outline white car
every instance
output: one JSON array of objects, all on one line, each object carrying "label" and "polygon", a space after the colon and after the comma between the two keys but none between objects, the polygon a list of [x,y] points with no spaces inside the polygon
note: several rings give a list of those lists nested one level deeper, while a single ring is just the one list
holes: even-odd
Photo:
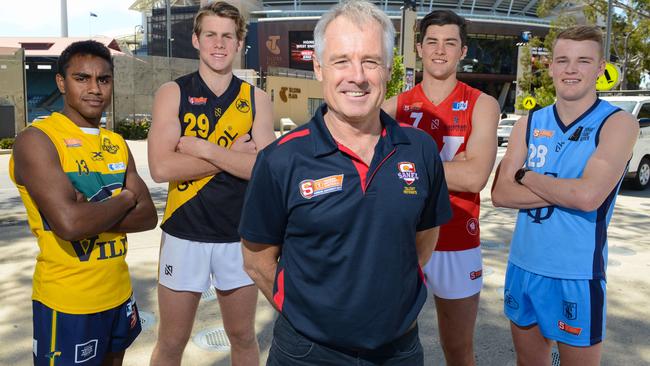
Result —
[{"label": "white car", "polygon": [[517,120],[516,118],[505,118],[500,121],[497,128],[497,140],[498,146],[500,146],[504,143],[508,142],[509,137],[512,131],[512,129]]},{"label": "white car", "polygon": [[640,190],[647,188],[650,182],[650,95],[644,96],[601,96],[600,98],[630,113],[638,119],[640,126],[639,137],[634,147],[633,155],[630,161],[626,179],[631,180],[633,188]]}]

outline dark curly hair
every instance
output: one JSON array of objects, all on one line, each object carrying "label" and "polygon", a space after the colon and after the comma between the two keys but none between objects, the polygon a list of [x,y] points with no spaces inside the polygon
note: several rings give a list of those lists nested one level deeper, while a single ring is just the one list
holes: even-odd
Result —
[{"label": "dark curly hair", "polygon": [[72,43],[61,53],[57,63],[57,71],[61,76],[65,77],[65,73],[72,58],[77,55],[90,55],[102,58],[108,62],[112,73],[114,68],[114,64],[111,55],[110,50],[102,43],[92,40],[85,40]]}]

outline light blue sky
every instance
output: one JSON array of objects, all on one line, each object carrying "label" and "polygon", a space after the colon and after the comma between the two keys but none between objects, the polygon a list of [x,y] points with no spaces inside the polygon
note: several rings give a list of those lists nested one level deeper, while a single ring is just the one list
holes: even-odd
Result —
[{"label": "light blue sky", "polygon": [[[141,13],[127,9],[135,0],[67,0],[68,22],[68,37],[82,37],[102,35],[112,37],[133,34],[135,26],[142,23]],[[20,37],[18,36],[33,37],[48,36],[57,37],[61,35],[60,16],[60,0],[3,0],[0,9],[0,36]],[[99,17],[89,17],[90,12],[96,13]]]}]

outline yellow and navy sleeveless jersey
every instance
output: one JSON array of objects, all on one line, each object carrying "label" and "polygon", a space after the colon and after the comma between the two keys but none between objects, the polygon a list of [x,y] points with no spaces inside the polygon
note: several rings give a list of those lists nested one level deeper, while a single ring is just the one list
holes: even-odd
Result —
[{"label": "yellow and navy sleeveless jersey", "polygon": [[[531,272],[548,277],[581,280],[600,280],[606,278],[607,252],[607,228],[613,213],[617,195],[623,176],[597,210],[587,212],[554,205],[531,209],[520,209],[511,243],[510,261],[517,266]],[[621,109],[603,100],[597,99],[593,105],[571,124],[565,125],[561,120],[555,105],[549,106],[529,114],[526,138],[528,153],[526,164],[527,168],[538,173],[564,179],[577,179],[582,176],[589,160],[597,149],[602,128],[609,118]]]},{"label": "yellow and navy sleeveless jersey", "polygon": [[[13,155],[10,161],[10,176],[16,185],[26,208],[31,231],[37,238],[40,250],[34,272],[32,298],[57,311],[74,314],[86,314],[104,311],[120,305],[128,299],[132,291],[126,260],[127,240],[125,233],[104,233],[77,241],[67,241],[60,238],[51,230],[46,220],[24,186],[17,184],[14,175]],[[47,135],[57,150],[61,167],[76,190],[84,194],[90,202],[99,202],[110,198],[120,193],[124,183],[128,161],[128,149],[122,137],[105,129],[93,129],[93,133],[87,133],[62,114],[55,113],[50,117],[31,125]]]},{"label": "yellow and navy sleeveless jersey", "polygon": [[[223,243],[240,241],[238,228],[247,182],[226,172],[219,173],[199,179],[187,181],[174,181],[169,183],[167,203],[161,227],[167,233],[183,239],[201,242]],[[229,86],[223,94],[217,97],[204,82],[197,71],[175,80],[180,88],[179,120],[181,125],[181,135],[201,138],[225,148],[230,148],[235,139],[251,131],[254,117],[254,87],[247,83],[233,76]]]}]

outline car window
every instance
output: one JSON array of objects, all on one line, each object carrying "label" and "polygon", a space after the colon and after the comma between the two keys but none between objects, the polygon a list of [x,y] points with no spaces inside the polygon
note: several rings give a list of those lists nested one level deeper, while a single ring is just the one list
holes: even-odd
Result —
[{"label": "car window", "polygon": [[638,118],[640,125],[641,128],[648,127],[650,126],[650,103],[646,103],[641,106],[641,107],[639,111]]},{"label": "car window", "polygon": [[632,113],[634,112],[634,109],[637,103],[636,101],[618,101],[606,100],[613,105],[622,109],[627,112]]}]

